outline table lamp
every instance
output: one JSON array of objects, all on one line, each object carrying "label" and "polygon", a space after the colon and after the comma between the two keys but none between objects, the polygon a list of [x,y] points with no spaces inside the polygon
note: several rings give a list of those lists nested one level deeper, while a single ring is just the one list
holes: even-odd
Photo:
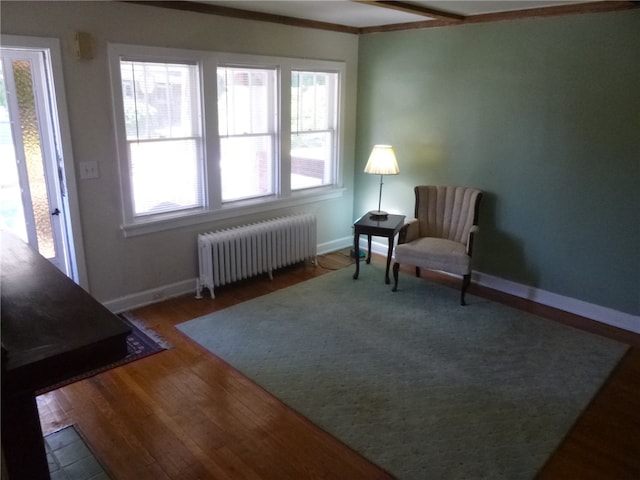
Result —
[{"label": "table lamp", "polygon": [[372,219],[384,220],[388,217],[388,213],[381,210],[381,199],[383,180],[383,175],[395,175],[399,173],[399,167],[394,152],[393,147],[389,145],[374,145],[364,170],[364,173],[380,175],[380,185],[378,210],[373,210],[368,213]]}]

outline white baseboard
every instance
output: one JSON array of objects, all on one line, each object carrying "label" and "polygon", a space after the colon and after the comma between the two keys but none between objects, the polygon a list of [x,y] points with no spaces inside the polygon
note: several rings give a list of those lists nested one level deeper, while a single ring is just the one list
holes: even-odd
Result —
[{"label": "white baseboard", "polygon": [[[472,277],[473,283],[521,298],[527,299],[537,303],[571,313],[612,326],[636,333],[640,333],[640,316],[634,315],[569,297],[564,296],[540,289],[511,281],[480,272],[473,272]],[[372,246],[372,251],[386,257],[389,245],[373,241]],[[366,244],[361,238],[361,248],[366,250]]]},{"label": "white baseboard", "polygon": [[472,281],[477,284],[544,305],[581,316],[636,333],[640,333],[640,316],[634,315],[569,297],[507,280],[480,272],[473,272]]},{"label": "white baseboard", "polygon": [[328,253],[337,251],[347,247],[351,247],[353,244],[353,236],[348,236],[350,237],[345,237],[335,240],[328,242],[322,243],[317,246],[317,254],[320,255]]},{"label": "white baseboard", "polygon": [[187,280],[168,285],[136,293],[108,301],[103,302],[104,306],[114,313],[118,313],[137,308],[189,293],[193,293],[195,297],[196,287],[196,278]]},{"label": "white baseboard", "polygon": [[[640,316],[630,314],[580,300],[560,295],[533,287],[507,280],[480,272],[473,272],[472,281],[476,284],[518,297],[530,300],[537,303],[578,315],[609,325],[636,333],[640,333]],[[187,280],[137,293],[104,302],[105,306],[113,312],[117,313],[155,303],[166,299],[191,293],[195,296],[196,278]],[[353,241],[352,237],[346,237],[318,245],[317,250],[319,255],[338,250],[351,246]],[[389,245],[373,241],[372,246],[372,252],[386,256]],[[366,237],[361,240],[360,249],[366,249]]]},{"label": "white baseboard", "polygon": [[[171,298],[191,293],[195,295],[197,278],[183,281],[124,296],[103,302],[104,306],[114,313],[119,313],[155,303]],[[353,237],[345,237],[340,239],[318,245],[317,250],[318,255],[324,254],[342,249],[351,245],[353,241]]]}]

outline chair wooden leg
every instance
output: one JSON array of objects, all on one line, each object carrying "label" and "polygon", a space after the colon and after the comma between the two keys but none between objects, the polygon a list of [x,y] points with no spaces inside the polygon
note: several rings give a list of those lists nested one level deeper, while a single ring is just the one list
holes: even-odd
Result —
[{"label": "chair wooden leg", "polygon": [[469,274],[463,276],[461,292],[461,305],[466,305],[465,298],[465,294],[470,282],[471,275]]},{"label": "chair wooden leg", "polygon": [[400,264],[396,261],[393,266],[394,285],[392,289],[393,292],[397,291],[399,272],[399,268]]},{"label": "chair wooden leg", "polygon": [[420,267],[415,267],[415,273],[416,277],[420,277]]}]

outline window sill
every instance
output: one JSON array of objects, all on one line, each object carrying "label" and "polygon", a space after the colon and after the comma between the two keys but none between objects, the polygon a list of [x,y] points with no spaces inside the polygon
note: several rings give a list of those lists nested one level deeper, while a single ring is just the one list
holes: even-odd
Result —
[{"label": "window sill", "polygon": [[261,199],[253,202],[242,202],[226,205],[216,211],[199,211],[195,213],[189,213],[181,216],[149,219],[131,224],[120,225],[125,238],[144,235],[206,223],[282,209],[331,199],[341,197],[346,189],[342,187],[330,187],[309,191],[295,192],[288,198],[276,198],[268,200]]}]

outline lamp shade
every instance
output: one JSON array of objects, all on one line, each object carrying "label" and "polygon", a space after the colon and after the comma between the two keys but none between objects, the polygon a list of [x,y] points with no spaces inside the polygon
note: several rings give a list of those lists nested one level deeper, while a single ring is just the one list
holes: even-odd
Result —
[{"label": "lamp shade", "polygon": [[399,174],[399,168],[392,145],[374,145],[364,170],[365,173],[383,175],[392,175]]}]

